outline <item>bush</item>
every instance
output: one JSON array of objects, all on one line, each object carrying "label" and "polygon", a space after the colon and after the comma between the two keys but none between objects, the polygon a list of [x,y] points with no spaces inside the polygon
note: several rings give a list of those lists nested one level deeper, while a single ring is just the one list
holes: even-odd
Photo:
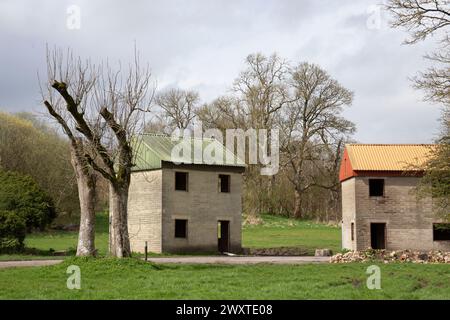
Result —
[{"label": "bush", "polygon": [[38,185],[52,197],[59,212],[63,212],[69,215],[74,214],[76,215],[79,211],[79,202],[76,181],[70,159],[70,154],[69,141],[45,121],[36,115],[28,113],[11,114],[0,111],[0,152],[1,166],[4,171],[12,171],[31,176]]},{"label": "bush", "polygon": [[18,213],[11,211],[0,210],[0,253],[10,253],[22,250],[23,248],[23,242],[25,238],[26,227],[25,220]]},{"label": "bush", "polygon": [[13,172],[9,172],[0,170],[0,210],[11,211],[15,213],[23,219],[28,232],[35,228],[42,230],[56,218],[56,212],[51,197],[39,187],[35,181],[30,177]]}]

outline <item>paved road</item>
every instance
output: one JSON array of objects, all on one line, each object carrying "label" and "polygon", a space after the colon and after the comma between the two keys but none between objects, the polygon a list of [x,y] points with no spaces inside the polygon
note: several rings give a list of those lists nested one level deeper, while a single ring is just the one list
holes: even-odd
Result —
[{"label": "paved road", "polygon": [[28,267],[41,266],[45,266],[54,265],[62,262],[64,260],[28,260],[26,261],[0,261],[0,269],[4,268],[19,267]]},{"label": "paved road", "polygon": [[156,263],[173,263],[196,264],[256,264],[260,263],[279,264],[297,264],[320,263],[328,263],[331,257],[309,257],[287,256],[192,256],[190,257],[151,257],[147,260]]}]

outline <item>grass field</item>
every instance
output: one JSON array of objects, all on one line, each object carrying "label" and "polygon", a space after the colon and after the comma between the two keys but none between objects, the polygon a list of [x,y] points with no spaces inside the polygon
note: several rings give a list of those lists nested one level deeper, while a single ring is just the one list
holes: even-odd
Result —
[{"label": "grass field", "polygon": [[283,246],[288,247],[299,247],[304,248],[313,253],[315,248],[327,248],[331,249],[335,252],[340,251],[341,241],[341,231],[340,227],[311,222],[312,221],[302,221],[280,217],[267,215],[262,215],[263,224],[259,225],[248,225],[243,228],[243,247],[258,248],[279,247]]},{"label": "grass field", "polygon": [[[315,223],[308,221],[301,221],[267,215],[262,215],[263,223],[258,225],[248,225],[243,227],[243,246],[253,248],[286,247],[300,247],[312,254],[316,248],[329,248],[336,252],[340,250],[340,228],[338,227]],[[27,248],[35,248],[43,252],[38,255],[0,255],[0,260],[46,259],[51,255],[51,251],[57,251],[68,250],[75,253],[77,242],[78,232],[54,231],[50,231],[43,233],[34,233],[26,236],[25,243]],[[108,237],[108,216],[104,213],[98,213],[96,221],[96,247],[100,255],[105,255],[107,251]]]},{"label": "grass field", "polygon": [[[295,266],[289,265],[215,266],[197,265],[154,265],[133,259],[116,260],[112,259],[86,259],[68,258],[60,265],[45,267],[0,269],[0,299],[202,299],[366,299],[450,299],[450,267],[446,265],[395,264],[381,265],[381,290],[369,290],[366,286],[366,271],[368,264],[339,264],[303,265]],[[66,270],[69,265],[78,265],[81,270],[81,290],[69,290],[66,286],[67,275]]]},{"label": "grass field", "polygon": [[[232,266],[218,265],[158,265],[146,263],[135,258],[118,260],[109,258],[87,259],[68,257],[62,264],[46,267],[0,269],[0,299],[239,299],[450,299],[450,265],[387,264],[381,266],[381,290],[369,290],[366,286],[366,270],[369,264],[358,264],[282,265],[236,265]],[[340,244],[340,229],[337,227],[270,216],[263,216],[263,224],[243,227],[243,246],[253,248],[282,247],[299,247],[311,250],[326,247],[338,251]],[[76,249],[77,232],[57,232],[31,234],[26,240],[27,247],[33,247],[43,251]],[[101,255],[106,254],[108,233],[107,215],[99,214],[97,218],[97,233],[96,244]],[[78,265],[81,269],[81,290],[70,290],[66,288],[67,275],[66,270],[69,265]],[[0,255],[0,260],[16,259],[21,260],[31,258],[23,255]],[[35,259],[50,258],[48,256],[31,256]]]}]

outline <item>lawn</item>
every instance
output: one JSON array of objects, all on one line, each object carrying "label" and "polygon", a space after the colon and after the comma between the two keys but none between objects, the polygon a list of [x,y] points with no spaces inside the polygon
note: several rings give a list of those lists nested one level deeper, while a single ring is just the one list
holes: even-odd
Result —
[{"label": "lawn", "polygon": [[[30,254],[20,254],[8,255],[4,254],[0,255],[0,261],[11,260],[49,259],[58,258],[57,256],[53,256],[53,251],[68,251],[70,255],[74,255],[76,251],[78,236],[78,232],[72,231],[62,231],[48,230],[50,231],[27,234],[25,241],[25,245],[28,251],[33,248],[36,249],[37,253],[32,255]],[[96,247],[100,255],[105,255],[108,247],[108,216],[104,213],[98,213],[96,216]]]},{"label": "lawn", "polygon": [[331,249],[335,252],[340,251],[341,241],[341,231],[340,227],[327,225],[310,221],[303,221],[268,215],[262,215],[263,224],[257,225],[248,225],[243,227],[243,246],[252,248],[289,247],[300,247],[306,249],[310,252],[314,253],[314,249],[321,248],[327,248]]},{"label": "lawn", "polygon": [[[380,265],[382,290],[368,290],[366,284],[368,264],[270,265],[266,264],[252,265],[157,265],[144,262],[134,258],[120,260],[107,258],[91,259],[68,257],[58,266],[0,269],[0,299],[216,299],[430,299],[450,299],[450,265],[386,264]],[[258,225],[246,225],[243,229],[243,246],[253,248],[282,247],[299,247],[311,250],[317,248],[328,248],[338,251],[340,244],[340,228],[306,221],[300,221],[270,216],[263,216],[263,223]],[[54,231],[45,233],[32,234],[26,238],[27,247],[33,247],[50,254],[50,250],[75,250],[77,238],[77,232]],[[108,217],[100,213],[97,217],[97,233],[96,244],[102,256],[106,253],[108,236]],[[78,265],[81,269],[81,290],[70,290],[66,288],[67,270],[68,265]],[[0,260],[30,258],[23,255],[1,255]],[[44,254],[32,258],[50,258]]]},{"label": "lawn", "polygon": [[[56,231],[49,231],[51,232],[39,233],[34,233],[26,236],[25,243],[26,247],[35,248],[42,250],[47,250],[52,249],[56,251],[65,250],[76,250],[78,236],[78,232]],[[107,250],[108,240],[108,215],[105,213],[98,213],[96,216],[96,247],[101,254],[105,254]]]},{"label": "lawn", "polygon": [[[243,246],[253,248],[290,247],[300,247],[313,254],[315,248],[330,248],[335,252],[340,250],[340,228],[335,226],[330,226],[309,221],[301,221],[267,215],[263,215],[262,218],[263,223],[258,225],[247,225],[243,227]],[[36,255],[0,255],[0,261],[5,260],[47,259],[51,256],[53,251],[67,251],[74,253],[76,249],[78,234],[77,232],[58,231],[50,231],[43,233],[34,233],[26,236],[25,243],[27,248],[36,248],[41,252]],[[108,216],[104,213],[99,213],[96,217],[96,247],[100,255],[104,256],[107,252],[108,240]]]},{"label": "lawn", "polygon": [[[366,270],[369,264],[362,264],[278,265],[229,266],[217,265],[155,265],[134,259],[115,260],[106,258],[94,259],[67,258],[61,265],[43,267],[0,269],[0,299],[201,299],[387,299],[450,299],[450,265],[389,264],[381,266],[381,290],[369,290],[366,286]],[[67,277],[66,270],[69,265],[78,265],[81,270],[81,290],[69,290],[66,286]]]}]

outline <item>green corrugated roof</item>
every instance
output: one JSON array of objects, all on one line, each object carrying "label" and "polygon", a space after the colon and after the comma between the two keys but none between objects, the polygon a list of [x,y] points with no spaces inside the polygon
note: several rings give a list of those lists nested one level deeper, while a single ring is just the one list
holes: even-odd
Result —
[{"label": "green corrugated roof", "polygon": [[[221,143],[215,139],[203,138],[174,138],[169,136],[154,134],[144,134],[134,139],[133,147],[135,154],[135,165],[132,170],[135,171],[157,169],[162,167],[162,161],[175,163],[215,165],[230,166],[245,167],[245,163]],[[216,155],[212,150],[216,150],[218,158],[221,152],[223,156],[221,161],[213,157]],[[214,156],[210,159],[205,159],[202,155],[210,155]],[[189,150],[190,147],[191,155],[186,152],[182,152],[179,150]],[[226,160],[231,158],[231,162]],[[174,149],[174,155],[171,154]],[[180,152],[176,152],[177,148]]]}]

